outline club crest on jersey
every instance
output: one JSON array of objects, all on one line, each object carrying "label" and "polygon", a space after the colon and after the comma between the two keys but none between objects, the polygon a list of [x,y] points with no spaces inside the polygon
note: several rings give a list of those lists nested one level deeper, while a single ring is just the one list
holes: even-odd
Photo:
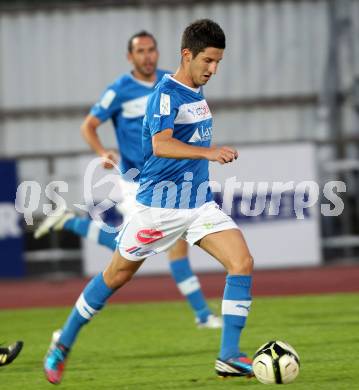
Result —
[{"label": "club crest on jersey", "polygon": [[158,230],[152,229],[141,229],[143,230],[138,231],[136,235],[137,240],[142,243],[145,244],[149,244],[154,242],[162,238],[163,236],[163,232]]}]

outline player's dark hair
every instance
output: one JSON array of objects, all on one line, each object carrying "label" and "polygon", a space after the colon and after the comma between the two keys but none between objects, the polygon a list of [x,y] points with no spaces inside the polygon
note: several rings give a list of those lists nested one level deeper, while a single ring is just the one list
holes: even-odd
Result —
[{"label": "player's dark hair", "polygon": [[144,30],[142,30],[132,35],[128,41],[128,52],[131,53],[133,48],[133,41],[135,38],[144,37],[148,37],[152,39],[155,45],[156,48],[157,46],[157,42],[153,35],[150,33]]},{"label": "player's dark hair", "polygon": [[194,58],[208,47],[212,47],[220,49],[225,49],[225,35],[221,27],[215,22],[209,19],[200,19],[190,24],[185,30],[182,36],[181,49],[182,50],[186,48],[192,52]]}]

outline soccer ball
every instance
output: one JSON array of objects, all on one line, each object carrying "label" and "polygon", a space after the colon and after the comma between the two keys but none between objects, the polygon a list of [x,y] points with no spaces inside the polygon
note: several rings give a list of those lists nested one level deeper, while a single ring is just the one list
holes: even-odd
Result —
[{"label": "soccer ball", "polygon": [[269,341],[258,349],[255,354],[253,360],[253,370],[256,377],[261,383],[268,384],[286,384],[294,381],[299,373],[300,361],[299,356],[292,346],[282,341]]}]

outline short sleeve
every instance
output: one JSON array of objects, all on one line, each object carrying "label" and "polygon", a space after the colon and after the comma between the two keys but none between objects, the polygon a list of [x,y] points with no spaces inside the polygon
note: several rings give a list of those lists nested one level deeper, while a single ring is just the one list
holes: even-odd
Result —
[{"label": "short sleeve", "polygon": [[164,130],[169,128],[174,130],[174,122],[178,112],[178,106],[176,100],[174,96],[160,91],[156,91],[148,105],[146,114],[149,128],[152,136]]},{"label": "short sleeve", "polygon": [[102,95],[98,102],[91,107],[90,114],[98,118],[102,122],[103,122],[112,117],[121,109],[121,102],[118,89],[113,86],[109,86]]}]

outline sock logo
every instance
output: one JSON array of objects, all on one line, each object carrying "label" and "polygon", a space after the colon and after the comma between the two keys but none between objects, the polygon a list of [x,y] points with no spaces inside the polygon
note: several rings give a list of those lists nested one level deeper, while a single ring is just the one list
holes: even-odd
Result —
[{"label": "sock logo", "polygon": [[[249,306],[248,306],[241,304],[237,304],[236,307],[237,308],[241,311],[242,314],[240,315],[244,316],[248,316],[249,312],[249,308],[250,310]],[[243,311],[247,312],[245,313],[247,314],[243,314]]]},{"label": "sock logo", "polygon": [[237,304],[236,307],[239,308],[243,308],[247,310],[248,311],[249,311],[249,307],[245,305],[241,304]]},{"label": "sock logo", "polygon": [[248,316],[250,307],[251,305],[251,301],[249,300],[223,300],[222,303],[222,314],[225,315],[232,315],[246,317]]}]

